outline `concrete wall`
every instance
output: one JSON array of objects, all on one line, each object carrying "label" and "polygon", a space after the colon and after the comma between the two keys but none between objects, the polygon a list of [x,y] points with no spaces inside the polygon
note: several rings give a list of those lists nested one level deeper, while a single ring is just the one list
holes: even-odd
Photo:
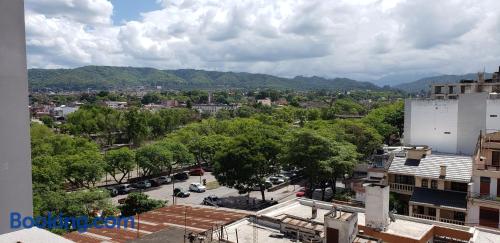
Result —
[{"label": "concrete wall", "polygon": [[486,129],[486,101],[488,97],[488,93],[473,93],[469,94],[464,94],[459,97],[458,122],[458,142],[457,153],[464,154],[472,154],[474,151],[480,131]]},{"label": "concrete wall", "polygon": [[[486,128],[487,132],[490,132],[500,130],[500,99],[488,99],[486,103]],[[492,115],[496,115],[496,117],[491,117]]]},{"label": "concrete wall", "polygon": [[496,99],[489,99],[489,93],[471,93],[469,94],[463,94],[456,100],[451,99],[439,100],[406,100],[405,104],[404,139],[405,145],[428,145],[432,147],[433,151],[439,152],[471,155],[474,151],[480,131],[485,131],[490,132],[500,130],[500,100]]},{"label": "concrete wall", "polygon": [[455,153],[457,149],[457,136],[458,130],[457,126],[458,120],[458,100],[408,100],[407,103],[405,113],[405,144],[410,145],[430,145],[434,151],[450,153]]},{"label": "concrete wall", "polygon": [[26,60],[24,19],[24,8],[22,0],[0,0],[0,125],[0,234],[12,231],[10,227],[9,218],[9,212],[18,212],[24,215],[32,215],[32,209],[31,160],[30,155],[28,101],[27,71]]}]

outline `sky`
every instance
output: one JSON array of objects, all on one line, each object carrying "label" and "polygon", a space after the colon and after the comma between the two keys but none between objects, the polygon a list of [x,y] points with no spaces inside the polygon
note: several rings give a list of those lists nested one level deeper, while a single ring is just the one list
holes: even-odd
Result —
[{"label": "sky", "polygon": [[189,68],[222,71],[238,71],[269,74],[287,77],[298,76],[346,77],[360,80],[374,80],[385,77],[424,76],[431,73],[462,74],[486,69],[491,72],[497,70],[500,62],[500,0],[449,0],[445,1],[419,0],[237,0],[25,0],[25,13],[28,66],[32,68],[69,68],[91,65],[153,67],[161,69]]}]

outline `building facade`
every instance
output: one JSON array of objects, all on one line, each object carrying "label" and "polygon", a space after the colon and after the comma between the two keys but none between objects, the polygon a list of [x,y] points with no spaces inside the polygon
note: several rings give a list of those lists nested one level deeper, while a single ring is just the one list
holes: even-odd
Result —
[{"label": "building facade", "polygon": [[407,150],[404,155],[399,154],[394,157],[388,170],[390,191],[397,194],[398,199],[403,203],[408,205],[408,209],[398,213],[420,218],[454,224],[464,225],[467,212],[467,198],[468,184],[471,180],[472,166],[472,158],[468,156],[445,154],[433,154],[429,148],[425,147],[420,147]]},{"label": "building facade", "polygon": [[473,166],[472,179],[468,200],[468,212],[467,223],[472,226],[476,225],[499,228],[500,214],[500,139],[500,132],[483,134],[479,137],[475,153],[473,157],[474,162]]},{"label": "building facade", "polygon": [[0,234],[6,233],[15,230],[10,227],[9,216],[10,212],[18,212],[24,215],[32,215],[32,192],[29,125],[28,98],[27,66],[26,62],[24,12],[23,1],[0,0],[0,114],[0,162]]},{"label": "building facade", "polygon": [[478,135],[482,131],[493,131],[500,130],[500,97],[498,94],[483,92],[460,94],[456,99],[407,99],[405,103],[404,132],[404,141],[405,145],[427,145],[431,147],[433,151],[445,153],[472,155],[474,150]]}]

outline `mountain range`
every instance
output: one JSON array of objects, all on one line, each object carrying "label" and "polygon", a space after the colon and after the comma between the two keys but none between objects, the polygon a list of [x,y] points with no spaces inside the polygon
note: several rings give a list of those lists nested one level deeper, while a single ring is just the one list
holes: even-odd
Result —
[{"label": "mountain range", "polygon": [[363,82],[345,78],[335,78],[331,79],[314,76],[310,77],[299,76],[292,78],[286,78],[263,74],[257,74],[241,72],[227,72],[196,70],[192,69],[162,70],[151,68],[123,67],[99,66],[87,66],[71,69],[29,69],[28,73],[30,88],[34,90],[44,89],[71,90],[104,89],[122,89],[143,86],[150,86],[148,87],[160,86],[164,89],[185,89],[189,90],[194,89],[230,89],[238,88],[245,89],[268,88],[284,89],[307,90],[321,89],[340,90],[352,90],[356,89],[365,90],[380,90],[381,88],[369,82]]},{"label": "mountain range", "polygon": [[[246,89],[269,88],[303,90],[316,90],[320,89],[337,90],[379,90],[386,89],[375,84],[393,84],[391,88],[405,91],[410,93],[415,92],[427,91],[432,83],[444,83],[457,82],[462,79],[475,79],[478,74],[450,75],[441,75],[421,78],[410,82],[405,82],[417,76],[421,76],[424,74],[396,75],[389,75],[371,82],[358,81],[346,78],[326,78],[314,76],[310,77],[298,76],[291,78],[278,77],[272,75],[241,72],[224,72],[189,69],[163,70],[152,68],[97,66],[85,66],[71,69],[29,69],[28,73],[30,88],[34,90],[48,89],[57,90],[73,90],[78,91],[90,89],[124,89],[142,86],[151,87],[160,86],[164,89],[184,90],[203,89]],[[492,73],[487,73],[485,78],[490,78]]]}]

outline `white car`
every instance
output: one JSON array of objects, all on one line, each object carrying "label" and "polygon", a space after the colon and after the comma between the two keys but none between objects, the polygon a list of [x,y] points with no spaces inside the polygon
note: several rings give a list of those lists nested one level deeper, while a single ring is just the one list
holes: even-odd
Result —
[{"label": "white car", "polygon": [[202,185],[199,183],[191,183],[189,187],[189,190],[195,192],[200,192],[198,193],[204,192],[206,191],[206,187]]}]

